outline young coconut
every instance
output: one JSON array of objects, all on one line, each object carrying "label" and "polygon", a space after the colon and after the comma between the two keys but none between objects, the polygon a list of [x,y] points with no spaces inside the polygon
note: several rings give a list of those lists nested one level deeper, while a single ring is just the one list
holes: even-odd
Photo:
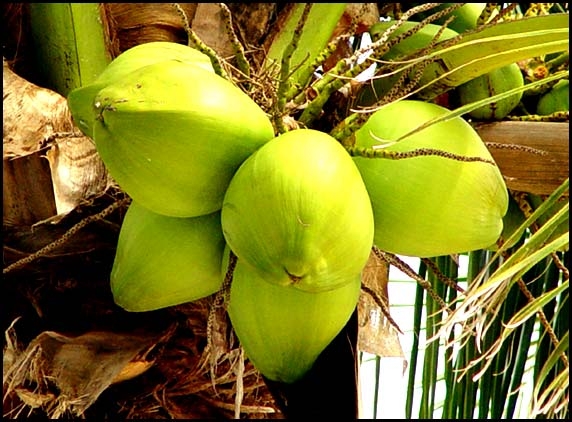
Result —
[{"label": "young coconut", "polygon": [[220,210],[224,194],[233,175],[243,161],[262,145],[274,137],[273,126],[264,111],[246,94],[230,82],[200,67],[176,60],[168,60],[143,67],[106,86],[93,99],[97,114],[93,134],[97,150],[113,178],[135,201],[157,213],[177,217],[194,217]]},{"label": "young coconut", "polygon": [[[449,21],[447,27],[460,33],[476,28],[478,24],[479,17],[486,7],[487,3],[466,3],[465,5],[435,20],[434,24],[442,25],[450,19],[450,17],[454,17],[454,19]],[[455,4],[456,3],[440,3],[440,5],[426,12],[422,12],[417,15],[419,19],[424,19],[433,14],[441,11]],[[491,17],[496,15],[497,13],[493,11]]]},{"label": "young coconut", "polygon": [[430,148],[467,157],[479,157],[490,162],[474,161],[470,162],[433,155],[425,155],[396,160],[380,158],[354,157],[354,161],[360,171],[371,198],[375,220],[375,234],[374,243],[382,250],[407,256],[428,257],[465,252],[488,247],[496,242],[502,230],[502,219],[508,208],[508,192],[502,176],[491,155],[477,133],[466,121],[459,117],[434,124],[397,142],[393,142],[432,119],[443,116],[449,110],[435,104],[414,100],[405,100],[389,104],[372,114],[364,126],[355,133],[355,146],[363,148],[381,147],[388,151],[407,152],[422,148]]},{"label": "young coconut", "polygon": [[126,310],[134,312],[149,311],[185,303],[205,297],[218,291],[222,284],[220,270],[225,244],[220,222],[220,212],[193,218],[178,218],[161,215],[148,210],[136,202],[132,202],[124,218],[119,237],[116,254],[111,274],[111,288],[115,302]]},{"label": "young coconut", "polygon": [[563,111],[569,111],[569,80],[564,79],[558,81],[550,90],[541,96],[537,104],[536,112],[540,115],[549,115],[556,112]]},{"label": "young coconut", "polygon": [[172,42],[157,41],[141,44],[124,51],[111,62],[92,84],[72,90],[68,96],[68,105],[76,124],[86,136],[93,137],[93,125],[97,113],[94,109],[94,98],[101,89],[111,83],[120,80],[130,73],[143,67],[151,64],[168,60],[175,60],[196,65],[206,70],[214,73],[210,58],[196,49],[180,44]]},{"label": "young coconut", "polygon": [[[383,55],[382,59],[389,61],[397,61],[410,54],[416,51],[426,48],[436,42],[443,42],[459,35],[457,32],[447,27],[430,23],[425,25],[417,32],[405,38],[398,43],[392,46],[390,50]],[[398,81],[401,76],[401,72],[394,75],[386,75],[373,79],[370,84],[366,84],[359,93],[357,99],[357,104],[361,106],[371,106],[389,92]],[[386,21],[384,22],[379,22],[371,26],[369,32],[374,39],[380,37],[391,27],[395,25],[395,21]],[[389,35],[388,41],[393,41],[398,37],[411,30],[420,23],[412,21],[405,21]]]},{"label": "young coconut", "polygon": [[333,289],[346,283],[362,270],[368,259],[373,240],[373,216],[369,196],[360,175],[349,154],[334,138],[320,131],[309,129],[297,129],[278,136],[263,146],[246,160],[234,176],[225,195],[222,211],[222,228],[227,243],[240,259],[257,268],[268,281],[302,290],[314,292]]},{"label": "young coconut", "polygon": [[[456,88],[460,103],[464,105],[474,102],[524,86],[524,79],[521,71],[519,67],[516,63],[512,64],[495,69],[485,74],[479,76],[461,85]],[[469,116],[481,120],[500,120],[509,115],[522,99],[523,93],[521,92],[498,101],[493,102],[469,112]]]},{"label": "young coconut", "polygon": [[234,330],[244,349],[246,355],[260,372],[270,380],[291,383],[300,379],[309,371],[320,354],[343,328],[357,305],[362,278],[358,275],[352,276],[338,288],[317,293],[306,292],[289,285],[281,285],[279,280],[272,280],[238,257],[230,290],[230,297],[227,310]]}]

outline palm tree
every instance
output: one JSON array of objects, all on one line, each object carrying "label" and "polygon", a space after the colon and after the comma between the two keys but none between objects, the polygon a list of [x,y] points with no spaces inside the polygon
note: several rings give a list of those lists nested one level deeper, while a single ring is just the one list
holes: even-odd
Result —
[{"label": "palm tree", "polygon": [[[359,417],[359,356],[368,351],[376,357],[402,354],[388,294],[388,267],[400,268],[416,283],[413,311],[412,343],[409,366],[405,417],[513,418],[520,406],[525,416],[568,418],[568,254],[568,178],[562,169],[568,165],[568,112],[556,111],[547,118],[534,114],[539,97],[559,81],[568,79],[568,4],[511,4],[482,6],[473,28],[445,40],[445,25],[455,26],[450,16],[467,9],[462,4],[398,3],[333,4],[273,3],[164,4],[160,3],[46,4],[13,3],[2,6],[7,35],[4,50],[4,247],[5,303],[4,415],[23,418],[27,415],[168,418],[235,417],[266,418],[328,416]],[[91,138],[71,119],[66,100],[72,90],[91,85],[114,58],[134,46],[152,41],[165,41],[192,46],[210,58],[214,72],[243,91],[270,116],[277,135],[305,126],[332,135],[353,157],[366,156],[374,160],[410,162],[426,154],[461,163],[475,158],[428,148],[404,152],[355,146],[356,135],[376,109],[408,98],[446,106],[450,111],[402,136],[403,138],[520,94],[520,106],[501,122],[472,122],[503,174],[510,203],[498,245],[419,259],[419,269],[410,268],[399,253],[374,246],[362,276],[360,304],[308,373],[293,384],[267,378],[247,357],[226,313],[226,289],[196,300],[144,312],[129,312],[116,305],[109,287],[120,231],[132,198],[109,174]],[[524,85],[461,105],[456,97],[457,87],[498,68],[518,62],[525,79]],[[398,24],[377,33],[371,29],[382,17]],[[423,243],[415,227],[401,227],[403,235]],[[383,323],[380,329],[367,325],[375,313]],[[518,391],[527,389],[531,403],[521,403]],[[537,141],[549,134],[555,139],[541,148]],[[466,277],[460,275],[459,261],[468,263]],[[428,37],[430,25],[438,23],[442,29]],[[404,22],[423,22],[405,30]],[[225,280],[232,284],[232,265]],[[426,36],[423,45],[416,34]]]}]

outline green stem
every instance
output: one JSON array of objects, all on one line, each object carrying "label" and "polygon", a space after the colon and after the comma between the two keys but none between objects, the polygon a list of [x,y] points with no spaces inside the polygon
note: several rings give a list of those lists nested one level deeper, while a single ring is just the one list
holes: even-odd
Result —
[{"label": "green stem", "polygon": [[[540,337],[536,351],[534,369],[534,379],[537,380],[541,369],[549,358],[554,348],[554,346],[549,336],[545,331],[544,334]],[[549,291],[558,285],[560,276],[558,272],[554,273],[554,267],[551,271],[547,272],[544,278],[544,285],[543,291]],[[545,316],[548,321],[552,320],[555,314],[555,306],[547,306],[543,308]],[[544,381],[542,388],[545,388],[552,380],[549,375]]]},{"label": "green stem", "polygon": [[[458,414],[458,419],[464,419],[471,420],[473,419],[476,407],[477,385],[472,378],[476,370],[473,366],[466,374],[462,381],[464,385],[464,394],[463,398],[460,402],[461,408]],[[466,344],[462,352],[465,356],[465,360],[466,364],[470,364],[471,360],[478,354],[474,342],[470,341],[466,343]]]},{"label": "green stem", "polygon": [[353,156],[358,156],[366,158],[382,158],[396,160],[404,159],[423,156],[436,156],[457,161],[466,162],[482,162],[496,166],[495,161],[476,156],[465,156],[452,153],[436,149],[428,148],[420,148],[405,152],[389,151],[390,150],[350,146],[345,149]]},{"label": "green stem", "polygon": [[[518,339],[517,344],[518,346],[515,351],[516,355],[516,360],[510,383],[509,392],[516,391],[522,383],[525,367],[529,357],[529,353],[535,322],[535,318],[529,318],[513,335]],[[558,271],[552,260],[548,259],[540,262],[523,275],[523,281],[529,290],[530,294],[535,297],[546,290],[546,281],[555,275],[557,280],[558,276]],[[511,419],[514,417],[518,396],[517,394],[511,394],[508,398],[506,406],[506,416]]]},{"label": "green stem", "polygon": [[300,75],[298,79],[298,83],[291,86],[286,95],[286,100],[291,100],[295,98],[294,102],[301,105],[305,100],[305,94],[303,90],[307,85],[315,71],[336,51],[338,44],[338,39],[329,42],[325,49],[320,52],[309,66],[300,71]]},{"label": "green stem", "polygon": [[[370,50],[372,53],[372,57],[380,57],[388,51],[390,46],[386,45],[389,37],[393,30],[397,29],[403,22],[413,14],[422,12],[438,6],[438,3],[427,3],[413,8],[404,13],[401,19],[393,26],[378,40],[367,47],[353,54],[351,58],[340,60],[332,70],[323,76],[314,86],[314,91],[318,93],[317,97],[309,103],[300,117],[299,121],[308,127],[320,114],[324,106],[332,94],[341,88],[349,81],[364,71],[371,65],[370,61],[366,60],[359,64],[355,64],[358,58]],[[304,100],[297,97],[294,101],[297,103]]]},{"label": "green stem", "polygon": [[497,13],[499,8],[497,3],[487,3],[477,20],[477,26],[480,26],[488,23],[492,16]]},{"label": "green stem", "polygon": [[[314,90],[321,93],[307,108],[306,116],[302,115],[300,119],[312,119],[318,115],[331,94],[342,87],[346,80],[354,78],[368,68],[373,60],[382,58],[393,46],[422,29],[428,23],[462,6],[462,4],[456,4],[433,15],[403,34],[389,40],[390,35],[398,29],[409,16],[435,7],[436,3],[432,3],[413,8],[405,13],[402,18],[389,28],[370,45],[359,50],[349,59],[347,63],[354,63],[366,53],[371,52],[367,60],[354,66],[337,78],[333,75],[338,74],[349,65],[340,61],[332,71],[315,84]],[[369,114],[361,113],[353,113],[332,130],[331,135],[342,142],[361,127],[368,120]],[[405,91],[409,92],[416,86],[430,60],[424,63],[420,63],[421,67],[417,69],[414,79],[406,86]],[[394,96],[400,87],[398,83],[394,91],[389,93],[383,102],[378,102],[375,107],[379,107],[388,102],[395,100]],[[407,76],[405,70],[414,66],[413,62],[399,70],[401,75],[400,82]],[[296,98],[294,102],[299,103],[303,102],[305,98]],[[440,34],[445,28],[444,26],[434,39],[439,39]],[[432,48],[433,43],[426,48]],[[373,109],[368,112],[376,111]]]},{"label": "green stem", "polygon": [[[458,391],[457,387],[459,384],[456,380],[456,375],[454,363],[452,359],[453,351],[453,347],[447,346],[444,352],[444,377],[446,392],[444,407],[441,419],[456,419],[455,410],[455,404],[459,402],[456,398]],[[452,310],[455,311],[455,305],[459,289],[458,285],[458,267],[450,258],[448,268],[449,274],[442,274],[442,276],[453,281],[452,285],[447,282],[449,288],[448,301]],[[455,333],[451,331],[447,340],[449,344],[453,344]],[[440,280],[443,278],[439,275],[436,275]]]},{"label": "green stem", "polygon": [[189,40],[189,46],[194,45],[195,48],[210,58],[213,68],[216,74],[228,80],[232,80],[223,67],[222,60],[214,50],[206,45],[196,34],[191,27],[187,16],[185,12],[181,7],[179,3],[171,3],[180,16],[183,22],[183,25]]},{"label": "green stem", "polygon": [[[491,403],[491,398],[493,391],[493,375],[491,370],[484,373],[479,380],[479,392],[478,419],[487,419],[489,414]],[[467,277],[467,281],[469,286],[473,284],[474,280],[479,278],[481,271],[488,265],[489,255],[486,251],[478,250],[469,253],[469,259]],[[500,330],[498,325],[494,325],[486,332],[482,342],[481,349],[488,350],[496,339]],[[479,371],[483,364],[479,363],[475,370]]]},{"label": "green stem", "polygon": [[[313,90],[319,94],[309,103],[300,117],[300,121],[307,125],[311,124],[320,114],[322,109],[332,94],[340,89],[346,84],[371,66],[371,60],[386,53],[389,49],[386,45],[381,45],[380,49],[374,49],[374,53],[366,60],[358,64],[351,66],[353,59],[343,59],[339,61],[334,68],[313,85]],[[298,97],[293,100],[297,102],[303,100]]]},{"label": "green stem", "polygon": [[99,3],[29,3],[31,35],[34,42],[35,64],[39,74],[41,84],[65,97],[74,89],[91,84],[107,66],[111,60],[107,47],[108,40],[103,27]]},{"label": "green stem", "polygon": [[[494,356],[490,370],[492,370],[494,375],[493,403],[491,417],[497,420],[506,417],[506,405],[510,382],[514,367],[513,351],[517,351],[519,347],[515,342],[515,336],[511,334],[502,344],[499,353]],[[523,304],[523,297],[517,285],[513,285],[506,296],[498,314],[498,324],[502,327],[503,322],[508,321]]]},{"label": "green stem", "polygon": [[361,112],[357,113],[355,112],[351,114],[333,129],[330,133],[330,135],[342,143],[342,145],[347,146],[351,143],[352,138],[352,134],[354,133],[366,123],[370,116],[370,112]]},{"label": "green stem", "polygon": [[379,394],[380,371],[380,361],[381,357],[376,355],[375,358],[375,385],[373,409],[373,419],[377,419],[377,413]]},{"label": "green stem", "polygon": [[250,66],[248,61],[245,56],[244,48],[238,39],[232,25],[232,15],[228,7],[225,3],[217,3],[221,10],[225,24],[227,34],[229,38],[234,51],[237,64],[238,68],[247,78],[250,77]]},{"label": "green stem", "polygon": [[522,121],[545,122],[565,122],[569,121],[569,111],[558,111],[548,115],[539,115],[533,114],[535,115],[515,116],[507,116],[507,120],[514,121]]},{"label": "green stem", "polygon": [[569,60],[569,52],[567,51],[552,59],[545,63],[545,66],[551,74],[553,70],[558,68],[563,65],[568,64]]},{"label": "green stem", "polygon": [[313,4],[314,3],[307,3],[304,7],[301,17],[297,24],[293,33],[291,42],[285,48],[281,59],[280,80],[277,92],[276,111],[275,109],[274,118],[275,124],[279,133],[284,133],[288,131],[282,120],[282,116],[284,112],[287,99],[287,94],[290,88],[290,84],[289,77],[291,76],[290,71],[290,64],[293,53],[296,51],[305,24]]},{"label": "green stem", "polygon": [[[425,350],[423,371],[421,407],[423,411],[419,416],[421,418],[433,418],[435,409],[435,398],[437,383],[437,373],[439,361],[439,350],[440,346],[438,341],[432,341],[430,342],[426,340],[427,345]],[[428,296],[426,302],[426,318],[425,333],[426,339],[430,339],[436,334],[441,318],[443,309],[445,285],[441,283],[433,273],[428,273],[427,278],[428,283],[434,286],[434,292],[438,300],[431,295]],[[443,268],[445,257],[432,258],[436,266]]]},{"label": "green stem", "polygon": [[[421,324],[425,289],[419,284],[417,283],[414,307],[413,324],[413,340],[411,349],[409,371],[406,396],[405,415],[406,419],[411,419],[415,388],[415,377],[417,370],[417,366],[419,355],[419,338],[421,331]],[[419,276],[424,278],[426,273],[426,267],[424,263],[420,263]]]},{"label": "green stem", "polygon": [[318,94],[316,98],[311,101],[304,110],[298,121],[305,125],[309,126],[320,114],[325,104],[333,93],[343,87],[347,81],[346,79],[336,78],[331,75],[339,75],[344,73],[348,66],[347,60],[341,59],[336,65],[329,74],[326,75],[320,80],[316,84],[313,88]]}]

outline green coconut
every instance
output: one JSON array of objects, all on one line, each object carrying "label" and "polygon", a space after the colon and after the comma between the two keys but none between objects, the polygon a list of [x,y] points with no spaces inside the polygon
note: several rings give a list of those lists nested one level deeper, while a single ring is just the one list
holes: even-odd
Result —
[{"label": "green coconut", "polygon": [[[450,16],[454,16],[453,20],[449,22],[448,27],[460,33],[476,28],[479,17],[486,7],[486,3],[466,3],[465,5],[455,10],[449,15],[447,15],[437,20],[436,23],[441,24],[445,23]],[[454,5],[454,3],[443,3],[442,6],[432,10],[432,12],[436,12],[450,6]]]},{"label": "green coconut", "polygon": [[319,291],[332,289],[345,283],[365,267],[373,241],[373,214],[368,194],[360,175],[349,154],[334,138],[320,131],[309,129],[298,129],[280,135],[263,146],[245,161],[233,178],[226,193],[222,209],[222,226],[226,241],[239,258],[254,266],[272,282],[308,291]]},{"label": "green coconut", "polygon": [[111,290],[116,304],[129,311],[137,312],[154,310],[193,301],[215,293],[221,286],[220,270],[225,244],[220,222],[220,212],[193,218],[179,218],[160,215],[148,210],[136,202],[132,202],[124,218],[121,229],[111,275]]},{"label": "green coconut", "polygon": [[[477,161],[469,162],[431,155],[424,155],[398,160],[375,158],[354,157],[354,161],[359,169],[368,190],[372,203],[375,221],[375,233],[374,242],[381,250],[409,256],[427,257],[458,253],[485,248],[495,243],[501,233],[503,226],[502,219],[508,208],[508,192],[502,176],[497,166],[488,162]],[[432,119],[442,117],[449,110],[436,104],[413,100],[404,100],[387,105],[373,114],[362,128],[355,133],[355,145],[364,148],[383,148],[388,151],[408,152],[421,148],[432,148],[466,157],[478,157],[494,162],[490,153],[475,130],[462,118],[458,117],[432,125],[395,143],[395,141]]]},{"label": "green coconut", "polygon": [[114,82],[125,76],[133,71],[148,65],[168,60],[177,60],[182,62],[196,65],[210,72],[214,73],[213,67],[210,58],[205,54],[194,48],[174,42],[154,41],[137,45],[123,52],[111,62],[96,80],[96,82],[105,83]]},{"label": "green coconut", "polygon": [[[441,42],[456,37],[458,32],[447,27],[444,28],[440,25],[430,23],[423,26],[421,29],[392,46],[383,56],[384,59],[395,59],[410,54],[414,51],[429,47],[432,43]],[[383,21],[372,25],[368,32],[374,37],[379,37],[391,27],[395,25],[396,21]],[[392,41],[397,37],[411,30],[421,23],[413,21],[405,21],[389,35],[388,41]]]},{"label": "green coconut", "polygon": [[121,80],[130,73],[148,65],[168,60],[175,60],[196,65],[206,70],[214,73],[210,58],[206,55],[195,49],[188,46],[172,42],[158,41],[140,44],[125,51],[115,58],[105,69],[92,84],[72,90],[68,96],[68,104],[75,123],[85,135],[92,137],[94,120],[97,115],[94,111],[94,98],[101,89],[110,83]]},{"label": "green coconut", "polygon": [[[448,27],[460,33],[476,28],[478,23],[478,19],[486,7],[486,3],[467,3],[459,8],[457,8],[452,12],[435,20],[434,24],[443,25],[450,17],[454,17],[453,21],[448,22]],[[443,10],[455,4],[456,3],[441,3],[440,5],[426,12],[422,12],[417,15],[419,20],[427,18],[430,15]],[[493,12],[492,17],[498,13]]]},{"label": "green coconut", "polygon": [[[457,87],[456,89],[461,105],[464,105],[491,97],[491,96],[504,93],[512,89],[518,88],[524,86],[524,79],[521,71],[519,67],[516,63],[498,68],[477,77]],[[510,114],[522,99],[523,93],[519,92],[508,97],[488,104],[480,107],[468,113],[471,117],[481,120],[501,120]]]},{"label": "green coconut", "polygon": [[[442,42],[460,35],[456,31],[436,24],[426,24],[417,32],[405,38],[398,43],[392,46],[387,53],[382,56],[382,60],[397,60],[416,51],[429,47],[433,42]],[[358,95],[357,103],[361,106],[370,106],[384,96],[397,82],[401,75],[399,74],[372,79],[371,84],[365,85]],[[395,21],[377,22],[372,26],[369,31],[372,37],[379,37],[392,26],[396,23]],[[412,21],[404,21],[402,25],[393,31],[387,40],[392,42],[395,38],[416,27],[420,23]]]},{"label": "green coconut", "polygon": [[560,80],[547,92],[541,96],[537,104],[537,114],[542,115],[549,115],[556,112],[563,111],[569,111],[569,80],[565,79],[566,80]]},{"label": "green coconut", "polygon": [[339,288],[317,293],[306,292],[289,285],[282,285],[261,274],[258,270],[239,258],[236,265],[230,291],[230,298],[227,309],[233,328],[249,359],[258,370],[270,380],[291,383],[297,381],[309,371],[320,354],[343,328],[357,305],[361,282],[359,275],[352,276]]},{"label": "green coconut", "polygon": [[220,209],[225,191],[233,175],[243,161],[262,145],[274,137],[273,127],[265,112],[246,94],[227,80],[198,66],[176,60],[170,60],[149,65],[132,72],[120,80],[107,85],[94,97],[94,109],[97,114],[93,134],[96,147],[111,176],[136,201],[156,213],[177,217],[191,217],[208,214]]}]

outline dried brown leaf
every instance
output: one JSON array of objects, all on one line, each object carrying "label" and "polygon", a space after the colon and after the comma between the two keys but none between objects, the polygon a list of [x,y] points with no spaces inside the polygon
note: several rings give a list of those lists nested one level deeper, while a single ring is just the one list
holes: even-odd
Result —
[{"label": "dried brown leaf", "polygon": [[[396,328],[393,326],[380,307],[375,301],[370,294],[367,294],[362,291],[358,305],[359,326],[358,337],[358,348],[362,351],[382,357],[404,357]],[[362,275],[362,283],[378,297],[383,301],[386,309],[389,309],[388,291],[389,271],[389,264],[378,257],[372,252]]]},{"label": "dried brown leaf", "polygon": [[[38,335],[7,369],[4,380],[6,395],[13,391],[30,407],[43,407],[53,418],[69,413],[80,416],[99,396],[110,384],[138,375],[153,364],[145,359],[150,349],[155,347],[160,338],[156,333],[128,334],[94,331],[75,337],[66,336],[56,332],[46,331]],[[37,386],[32,392],[25,388],[29,384]]]}]

